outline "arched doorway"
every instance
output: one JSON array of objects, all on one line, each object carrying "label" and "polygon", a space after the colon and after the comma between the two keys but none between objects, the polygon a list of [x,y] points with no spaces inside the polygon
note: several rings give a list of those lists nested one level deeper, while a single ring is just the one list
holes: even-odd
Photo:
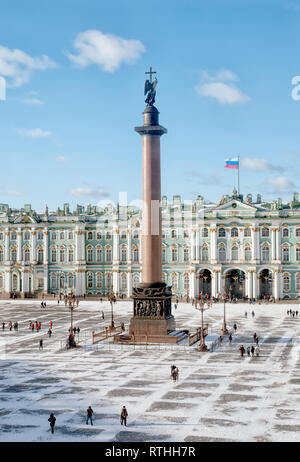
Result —
[{"label": "arched doorway", "polygon": [[210,298],[211,294],[211,273],[208,269],[204,269],[199,272],[198,280],[199,278],[199,294],[201,293],[204,295],[208,294]]},{"label": "arched doorway", "polygon": [[271,271],[267,269],[263,269],[259,275],[260,287],[260,298],[269,297],[272,295],[272,273]]},{"label": "arched doorway", "polygon": [[229,298],[233,298],[242,299],[245,295],[245,275],[244,271],[237,269],[232,269],[234,270],[229,270],[225,275],[225,291],[227,295]]}]

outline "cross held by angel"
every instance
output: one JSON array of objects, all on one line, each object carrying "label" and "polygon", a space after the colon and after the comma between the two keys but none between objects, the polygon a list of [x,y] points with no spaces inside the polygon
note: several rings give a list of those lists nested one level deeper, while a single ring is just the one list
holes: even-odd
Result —
[{"label": "cross held by angel", "polygon": [[152,83],[152,74],[154,74],[157,72],[153,71],[151,66],[149,72],[145,72],[145,74],[150,74],[150,80],[147,79],[145,82],[144,93],[144,95],[147,95],[145,101],[146,102],[148,106],[152,106],[154,104],[155,100],[156,90],[157,84],[157,80],[156,76],[155,79]]}]

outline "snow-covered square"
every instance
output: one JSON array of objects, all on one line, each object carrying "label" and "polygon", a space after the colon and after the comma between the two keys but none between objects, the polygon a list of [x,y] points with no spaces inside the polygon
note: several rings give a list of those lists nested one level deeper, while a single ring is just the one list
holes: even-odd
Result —
[{"label": "snow-covered square", "polygon": [[[91,344],[91,330],[99,331],[110,323],[110,304],[106,301],[82,301],[74,311],[74,325],[80,327],[80,348],[64,349],[70,325],[70,310],[55,301],[47,301],[47,307],[42,309],[39,301],[1,301],[0,334],[0,441],[148,441],[152,442],[239,441],[299,441],[300,423],[300,351],[299,347],[300,315],[294,317],[287,315],[287,309],[297,310],[299,305],[283,304],[226,304],[227,324],[231,331],[235,322],[238,328],[230,345],[227,337],[213,350],[203,354],[197,351],[197,343],[190,348],[186,344],[149,346],[119,345],[105,343]],[[178,308],[173,311],[178,327],[194,330],[200,325],[201,313],[189,304],[179,303]],[[205,320],[209,325],[209,334],[206,340],[208,347],[219,337],[223,319],[223,304],[216,304],[204,313]],[[132,302],[118,302],[113,306],[116,323],[123,322],[128,326],[132,311]],[[259,337],[260,355],[240,358],[239,347],[252,345],[254,331]],[[120,426],[120,410],[125,404],[129,414],[127,427]],[[86,425],[86,410],[90,404],[94,411],[94,425]],[[170,376],[170,368],[173,363],[179,368],[179,379],[174,383]],[[29,330],[29,320],[42,322],[42,329],[38,332]],[[56,417],[55,434],[51,434],[48,419],[51,411]],[[8,329],[8,321],[18,321],[18,331]],[[47,333],[50,321],[53,321],[53,335],[49,339]],[[43,338],[43,349],[39,349],[39,341]],[[2,331],[2,321],[6,324]],[[105,315],[102,320],[102,309]]]}]

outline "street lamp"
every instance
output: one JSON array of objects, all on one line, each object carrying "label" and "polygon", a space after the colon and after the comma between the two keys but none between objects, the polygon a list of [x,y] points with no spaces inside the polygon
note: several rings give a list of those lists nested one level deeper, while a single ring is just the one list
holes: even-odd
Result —
[{"label": "street lamp", "polygon": [[226,294],[224,291],[222,298],[224,303],[224,312],[223,323],[221,331],[222,336],[223,335],[228,335],[229,333],[229,332],[226,325],[225,310]]},{"label": "street lamp", "polygon": [[[199,303],[200,306],[199,309],[201,312],[201,336],[200,343],[198,347],[198,351],[203,352],[207,351],[208,349],[206,343],[205,345],[204,328],[204,322],[203,315],[205,302],[201,296]],[[196,304],[195,308],[198,309]]]}]

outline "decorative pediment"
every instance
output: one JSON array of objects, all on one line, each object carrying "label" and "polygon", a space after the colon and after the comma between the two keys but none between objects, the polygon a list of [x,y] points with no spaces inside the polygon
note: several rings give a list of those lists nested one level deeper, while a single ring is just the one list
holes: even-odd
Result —
[{"label": "decorative pediment", "polygon": [[214,211],[230,211],[234,212],[243,211],[250,211],[254,212],[258,210],[257,206],[247,204],[239,200],[233,199],[223,204],[217,205],[211,209]]},{"label": "decorative pediment", "polygon": [[13,222],[14,223],[23,224],[21,223],[28,224],[33,223],[37,223],[37,222],[33,217],[26,215],[18,215]]}]

